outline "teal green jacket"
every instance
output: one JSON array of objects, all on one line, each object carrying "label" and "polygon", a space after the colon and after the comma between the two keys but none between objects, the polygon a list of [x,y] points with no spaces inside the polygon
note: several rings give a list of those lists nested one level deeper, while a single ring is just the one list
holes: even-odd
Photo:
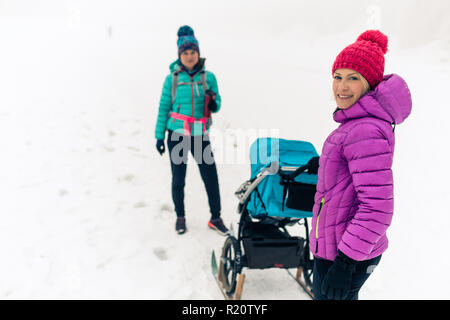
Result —
[{"label": "teal green jacket", "polygon": [[[170,117],[170,112],[174,112],[199,119],[204,117],[205,94],[200,82],[201,81],[200,72],[197,72],[192,78],[185,70],[179,73],[178,84],[175,101],[172,105],[172,86],[173,72],[182,70],[179,59],[170,65],[170,73],[165,79],[162,91],[156,124],[155,135],[156,139],[165,139],[165,132],[167,129],[184,134],[184,122]],[[217,109],[214,113],[220,111],[221,102],[221,98],[219,94],[217,82],[215,75],[211,71],[206,71],[204,64],[204,59],[202,59],[203,65],[202,70],[205,70],[206,72],[206,82],[209,89],[216,93],[216,99]],[[200,123],[195,123],[192,125],[191,136],[203,135],[203,125]],[[206,133],[209,130],[210,122],[206,126]]]}]

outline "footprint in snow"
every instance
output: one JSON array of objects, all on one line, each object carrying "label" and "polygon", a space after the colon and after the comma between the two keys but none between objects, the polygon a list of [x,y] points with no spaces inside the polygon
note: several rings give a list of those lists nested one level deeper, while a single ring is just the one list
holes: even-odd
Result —
[{"label": "footprint in snow", "polygon": [[173,211],[171,206],[166,203],[165,203],[160,206],[160,210],[161,212],[168,211],[166,212],[171,212]]},{"label": "footprint in snow", "polygon": [[136,177],[132,174],[126,174],[126,175],[119,177],[116,179],[120,182],[122,181],[129,182],[130,182]]},{"label": "footprint in snow", "polygon": [[145,208],[147,206],[145,202],[139,202],[135,204],[134,207],[135,208]]},{"label": "footprint in snow", "polygon": [[164,261],[168,260],[168,258],[167,253],[165,249],[161,247],[157,247],[153,249],[153,252],[154,254],[159,260]]}]

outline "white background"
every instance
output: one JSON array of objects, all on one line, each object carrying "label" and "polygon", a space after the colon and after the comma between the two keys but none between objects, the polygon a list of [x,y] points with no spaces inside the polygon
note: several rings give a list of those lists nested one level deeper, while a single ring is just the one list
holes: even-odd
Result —
[{"label": "white background", "polygon": [[[406,80],[412,93],[413,109],[409,118],[396,128],[396,147],[394,164],[395,194],[395,213],[388,235],[391,243],[378,268],[361,291],[360,299],[448,299],[450,259],[448,253],[450,219],[448,205],[449,157],[448,132],[450,67],[450,2],[443,0],[419,1],[218,1],[49,1],[0,0],[0,299],[222,299],[210,272],[210,257],[212,249],[219,255],[224,239],[206,227],[209,216],[206,194],[195,163],[189,164],[186,182],[186,211],[188,232],[180,237],[174,231],[175,215],[170,195],[171,175],[167,152],[162,158],[155,150],[154,130],[162,84],[170,63],[177,58],[176,33],[181,25],[188,24],[193,27],[208,68],[216,74],[223,102],[222,109],[214,118],[215,155],[217,160],[222,201],[222,215],[227,225],[238,221],[234,191],[250,174],[249,163],[233,160],[233,152],[247,152],[249,144],[236,138],[237,129],[247,133],[277,132],[281,138],[311,141],[320,153],[325,138],[337,125],[332,119],[331,66],[338,53],[367,29],[378,28],[389,36],[385,73],[397,73]],[[282,269],[247,270],[243,299],[308,299]]]}]

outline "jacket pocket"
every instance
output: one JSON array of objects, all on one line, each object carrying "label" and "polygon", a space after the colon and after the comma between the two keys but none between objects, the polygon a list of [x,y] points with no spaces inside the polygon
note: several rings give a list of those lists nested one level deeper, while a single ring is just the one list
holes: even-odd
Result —
[{"label": "jacket pocket", "polygon": [[318,213],[316,223],[315,238],[316,236],[316,248],[315,253],[319,252],[318,251],[318,247],[319,229],[319,221],[321,212],[325,202],[324,197],[322,197]]}]

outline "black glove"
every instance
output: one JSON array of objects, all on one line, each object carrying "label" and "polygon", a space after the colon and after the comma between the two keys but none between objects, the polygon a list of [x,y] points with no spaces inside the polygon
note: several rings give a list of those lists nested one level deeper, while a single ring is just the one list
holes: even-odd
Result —
[{"label": "black glove", "polygon": [[216,96],[216,93],[213,93],[215,92],[209,89],[204,93],[210,97],[210,100],[208,106],[207,106],[209,110],[213,112],[217,110],[217,104],[215,100]]},{"label": "black glove", "polygon": [[308,165],[310,166],[307,172],[309,174],[317,174],[318,172],[319,165],[319,161],[320,157],[317,156],[312,158],[308,161]]},{"label": "black glove", "polygon": [[165,151],[165,147],[164,140],[162,139],[158,139],[156,143],[156,145],[157,151],[160,153],[161,157]]},{"label": "black glove", "polygon": [[345,299],[348,295],[351,288],[352,275],[356,267],[356,261],[346,256],[339,250],[338,255],[335,259],[333,264],[328,271],[323,280],[321,286],[321,294],[332,300],[341,300]]}]

